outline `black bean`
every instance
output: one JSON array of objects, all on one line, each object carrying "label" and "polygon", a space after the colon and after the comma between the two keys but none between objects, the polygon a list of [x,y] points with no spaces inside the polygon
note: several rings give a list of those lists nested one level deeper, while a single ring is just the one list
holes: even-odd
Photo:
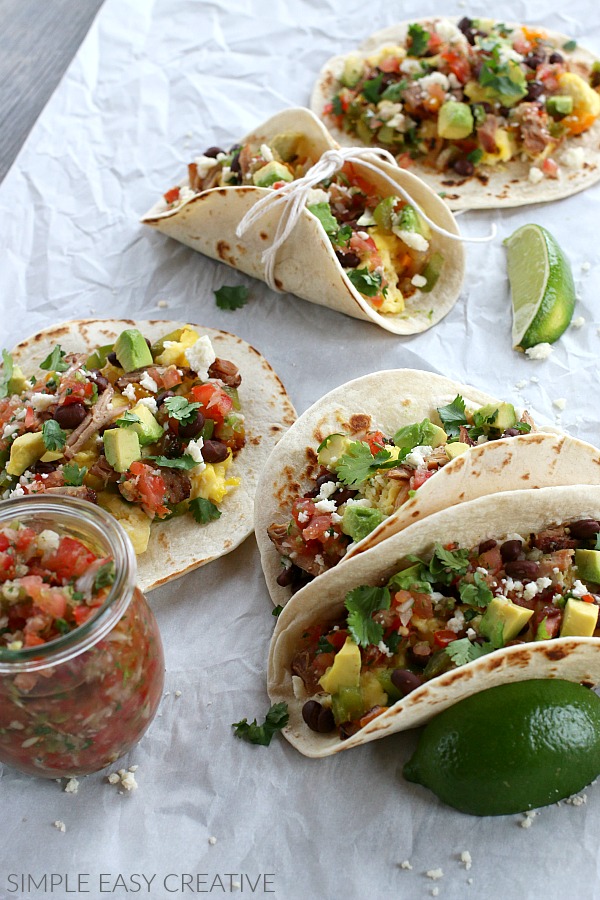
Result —
[{"label": "black bean", "polygon": [[188,440],[196,437],[203,429],[205,422],[205,418],[202,412],[198,409],[193,412],[193,418],[185,423],[179,422],[178,433],[180,437]]},{"label": "black bean", "polygon": [[162,455],[168,458],[179,458],[183,453],[183,441],[173,432],[167,429],[157,443],[157,455]]},{"label": "black bean", "polygon": [[590,539],[595,537],[600,531],[600,524],[597,520],[589,519],[583,519],[569,524],[569,529],[572,536],[579,539]]},{"label": "black bean", "polygon": [[329,499],[333,499],[336,503],[339,506],[356,496],[358,492],[347,488],[341,488]]},{"label": "black bean", "polygon": [[287,587],[291,585],[293,581],[293,575],[292,566],[285,566],[282,570],[276,580],[278,585],[282,587]]},{"label": "black bean", "polygon": [[47,462],[43,462],[39,459],[32,467],[31,465],[31,470],[36,474],[49,474],[57,469],[61,461]]},{"label": "black bean", "polygon": [[539,81],[532,80],[527,85],[528,89],[525,100],[529,101],[533,101],[538,100],[540,96],[544,93],[545,89],[543,83]]},{"label": "black bean", "polygon": [[89,376],[90,380],[96,384],[99,394],[103,393],[109,384],[108,379],[99,371],[94,369],[89,371]]},{"label": "black bean", "polygon": [[561,63],[564,61],[563,57],[560,53],[556,52],[554,52],[550,55],[549,59],[549,63],[552,64],[556,64]]},{"label": "black bean", "polygon": [[503,562],[511,562],[517,559],[521,553],[522,543],[517,539],[513,540],[509,540],[503,543],[500,548],[500,551]]},{"label": "black bean", "polygon": [[360,263],[360,258],[357,254],[353,252],[349,252],[335,251],[336,256],[341,265],[345,268],[356,268]]},{"label": "black bean", "polygon": [[81,424],[88,414],[88,411],[82,403],[77,402],[66,405],[59,406],[54,414],[54,418],[63,429],[75,429]]},{"label": "black bean", "polygon": [[218,463],[224,461],[228,455],[228,447],[223,442],[216,440],[205,440],[201,451],[203,459],[207,463]]},{"label": "black bean", "polygon": [[324,707],[316,700],[309,700],[303,705],[302,712],[303,719],[310,729],[318,733],[327,733],[332,731],[335,727],[335,722],[331,709]]},{"label": "black bean", "polygon": [[505,569],[506,575],[516,580],[533,580],[537,579],[539,570],[539,563],[529,560],[513,560],[505,563]]},{"label": "black bean", "polygon": [[497,545],[497,541],[490,539],[479,544],[478,551],[478,555],[485,553],[490,550],[494,549]]},{"label": "black bean", "polygon": [[210,146],[204,153],[204,155],[210,158],[216,158],[218,154],[223,154],[226,152],[222,148],[215,146]]},{"label": "black bean", "polygon": [[493,113],[494,109],[492,104],[488,102],[485,101],[480,104],[483,108],[487,115]]},{"label": "black bean", "polygon": [[152,347],[152,343],[148,338],[144,338],[145,342],[146,341],[148,347],[151,351]]},{"label": "black bean", "polygon": [[167,398],[175,396],[175,392],[168,390],[159,393],[156,398],[157,407],[161,406]]},{"label": "black bean", "polygon": [[230,165],[230,170],[235,173],[239,173],[241,170],[241,165],[239,159],[239,154],[236,154],[233,158]]},{"label": "black bean", "polygon": [[420,686],[423,682],[421,677],[407,669],[394,669],[391,675],[391,680],[394,686],[405,696]]},{"label": "black bean", "polygon": [[507,437],[518,436],[520,433],[518,429],[514,428],[508,428],[503,432],[502,437]]},{"label": "black bean", "polygon": [[107,361],[112,365],[119,368],[123,368],[119,362],[115,352],[113,351],[107,355]]},{"label": "black bean", "polygon": [[544,62],[544,56],[540,54],[536,53],[532,53],[527,56],[523,61],[526,66],[533,70],[534,70]]},{"label": "black bean", "polygon": [[474,164],[466,157],[460,157],[452,163],[453,170],[458,174],[462,176],[468,177],[473,175],[475,170]]},{"label": "black bean", "polygon": [[333,481],[335,484],[335,476],[330,473],[328,473],[318,477],[316,481],[316,487],[321,488],[323,485]]}]

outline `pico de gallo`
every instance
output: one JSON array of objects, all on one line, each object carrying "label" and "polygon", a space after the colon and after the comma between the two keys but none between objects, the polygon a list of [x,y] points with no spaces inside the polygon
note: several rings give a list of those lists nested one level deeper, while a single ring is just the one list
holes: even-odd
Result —
[{"label": "pico de gallo", "polygon": [[[115,577],[115,560],[110,556],[102,556],[77,537],[47,528],[13,521],[0,529],[0,760],[27,772],[49,776],[81,774],[98,770],[117,759],[139,739],[151,721],[160,700],[164,676],[162,647],[157,625],[141,593],[136,590],[130,604],[107,635],[62,659],[54,654],[63,646],[65,636],[73,636],[72,646],[76,649],[79,630],[93,628],[95,619],[105,608]],[[40,650],[34,669],[21,664],[21,651]]]},{"label": "pico de gallo", "polygon": [[[441,426],[427,419],[400,428],[392,437],[365,424],[365,415],[356,416],[357,428],[351,433],[338,433],[327,436],[317,449],[318,467],[313,472],[310,489],[293,501],[290,519],[282,524],[274,523],[267,528],[268,535],[281,557],[282,569],[276,583],[294,591],[335,565],[343,558],[352,544],[363,539],[415,494],[436,472],[473,446],[494,440],[529,433],[535,425],[526,410],[519,419],[512,403],[498,402],[469,412],[462,397],[458,395],[451,403],[436,410]],[[351,427],[355,417],[350,417]]]},{"label": "pico de gallo", "polygon": [[323,733],[339,729],[340,739],[346,739],[428,680],[503,647],[567,636],[598,636],[600,598],[600,521],[585,519],[551,526],[535,534],[506,534],[502,540],[486,539],[470,550],[453,542],[436,546],[429,559],[410,556],[384,587],[358,586],[345,597],[345,614],[335,621],[315,624],[306,631],[291,664],[296,696],[303,700],[303,718],[310,729]]},{"label": "pico de gallo", "polygon": [[235,456],[245,443],[245,427],[238,394],[241,376],[234,363],[217,357],[209,337],[189,326],[178,329],[152,344],[135,327],[124,330],[114,342],[91,353],[66,353],[58,343],[40,363],[38,372],[27,378],[6,350],[0,382],[0,498],[5,499],[33,494],[57,494],[77,496],[102,506],[120,520],[139,554],[147,549],[152,521],[187,514],[203,525],[219,517],[221,500],[241,482],[228,471]]},{"label": "pico de gallo", "polygon": [[405,39],[397,44],[386,43],[370,53],[348,55],[323,111],[326,120],[365,144],[385,147],[395,154],[400,165],[409,168],[415,160],[440,172],[453,172],[466,179],[485,166],[495,166],[516,158],[530,161],[530,181],[560,177],[560,162],[571,168],[582,168],[585,152],[570,139],[591,129],[600,114],[600,64],[588,65],[572,57],[576,41],[557,42],[542,29],[501,23],[490,19],[464,17],[457,23],[442,17],[408,24]]},{"label": "pico de gallo", "polygon": [[[307,201],[307,208],[321,223],[331,243],[337,259],[353,286],[380,314],[400,314],[405,308],[405,299],[419,291],[430,293],[440,277],[444,261],[442,253],[432,250],[430,229],[414,207],[397,196],[383,196],[349,161],[340,171],[311,191]],[[311,154],[304,137],[299,133],[285,132],[258,146],[252,144],[236,145],[228,152],[213,146],[188,167],[188,184],[173,187],[163,195],[165,209],[176,209],[202,192],[215,187],[249,185],[278,189],[287,183],[303,177],[318,158]]]}]

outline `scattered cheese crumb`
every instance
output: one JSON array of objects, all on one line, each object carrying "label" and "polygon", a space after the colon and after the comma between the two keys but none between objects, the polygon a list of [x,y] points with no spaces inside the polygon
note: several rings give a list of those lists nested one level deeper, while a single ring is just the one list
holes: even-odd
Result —
[{"label": "scattered cheese crumb", "polygon": [[158,391],[158,387],[157,383],[150,375],[146,370],[139,382],[140,386],[146,390],[151,393],[155,393]]},{"label": "scattered cheese crumb", "polygon": [[465,870],[470,870],[472,866],[472,858],[470,852],[467,850],[462,851],[460,859],[465,865]]},{"label": "scattered cheese crumb", "polygon": [[543,342],[526,349],[525,353],[528,358],[534,360],[544,360],[548,358],[554,350],[548,342]]},{"label": "scattered cheese crumb", "polygon": [[433,880],[440,880],[443,876],[443,871],[441,868],[429,870],[425,873],[427,877]]},{"label": "scattered cheese crumb", "polygon": [[79,786],[79,782],[77,778],[73,777],[67,783],[64,789],[65,792],[74,794],[78,793]]},{"label": "scattered cheese crumb", "polygon": [[578,807],[583,805],[587,803],[587,794],[583,794],[570,797],[565,800],[565,803]]},{"label": "scattered cheese crumb", "polygon": [[534,810],[525,812],[523,821],[522,819],[519,825],[523,828],[529,828],[533,825],[533,820],[538,813]]},{"label": "scattered cheese crumb", "polygon": [[472,883],[473,885],[473,878],[471,877],[467,879],[467,884],[471,885]]},{"label": "scattered cheese crumb", "polygon": [[582,327],[586,324],[586,320],[583,316],[579,316],[573,320],[571,324],[574,328],[578,329]]},{"label": "scattered cheese crumb", "polygon": [[529,381],[536,384],[539,383],[539,378],[536,376],[531,376]]},{"label": "scattered cheese crumb", "polygon": [[519,390],[523,389],[527,384],[527,380],[525,379],[516,383],[515,386],[516,389]]},{"label": "scattered cheese crumb", "polygon": [[412,285],[418,288],[424,287],[427,283],[427,279],[421,275],[417,274],[412,277],[411,282]]},{"label": "scattered cheese crumb", "polygon": [[157,307],[160,308],[168,308],[169,305],[167,301],[163,299],[164,300],[159,300],[157,303]]},{"label": "scattered cheese crumb", "polygon": [[439,889],[438,887],[434,887],[431,891],[431,896],[436,897],[439,895]]},{"label": "scattered cheese crumb", "polygon": [[63,833],[67,832],[66,831],[66,826],[64,822],[60,820],[56,820],[53,824],[56,829]]},{"label": "scattered cheese crumb", "polygon": [[553,401],[553,406],[560,410],[564,410],[567,402],[565,398],[558,398]]},{"label": "scattered cheese crumb", "polygon": [[[133,773],[139,767],[130,767],[129,770],[122,769],[118,770],[118,773],[112,773],[107,776],[108,783],[116,785],[119,784],[126,791],[133,791],[138,788],[138,784]],[[122,794],[125,792],[120,790],[119,793]]]},{"label": "scattered cheese crumb", "polygon": [[539,167],[532,166],[529,171],[529,176],[528,174],[529,181],[533,184],[538,184],[544,179],[544,175],[541,169],[537,168]]},{"label": "scattered cheese crumb", "polygon": [[118,774],[116,773],[112,773],[107,776],[107,781],[111,784],[116,784],[120,782],[120,778]]},{"label": "scattered cheese crumb", "polygon": [[133,402],[136,402],[136,393],[133,383],[129,383],[123,390],[122,393],[125,397]]},{"label": "scattered cheese crumb", "polygon": [[182,696],[182,691],[178,690],[177,689],[174,693],[174,695],[177,699],[178,698]]},{"label": "scattered cheese crumb", "polygon": [[591,268],[591,263],[587,261],[586,261],[581,264],[581,270],[585,272],[588,272]]},{"label": "scattered cheese crumb", "polygon": [[404,860],[399,864],[401,869],[407,870],[411,870],[414,868],[413,867],[409,860]]},{"label": "scattered cheese crumb", "polygon": [[128,771],[131,772],[135,772],[138,770],[139,766],[137,765],[131,765],[133,766],[129,766]]},{"label": "scattered cheese crumb", "polygon": [[214,846],[217,842],[217,838],[214,836],[210,836],[208,839],[208,843],[212,846]]}]

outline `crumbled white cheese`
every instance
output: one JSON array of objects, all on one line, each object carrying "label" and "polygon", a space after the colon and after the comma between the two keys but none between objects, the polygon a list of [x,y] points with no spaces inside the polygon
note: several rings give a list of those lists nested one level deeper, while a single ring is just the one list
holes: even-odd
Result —
[{"label": "crumbled white cheese", "polygon": [[440,880],[443,876],[443,871],[441,868],[429,870],[425,873],[427,877],[433,880]]},{"label": "crumbled white cheese", "polygon": [[179,205],[183,205],[183,204],[188,202],[196,196],[195,192],[187,186],[181,186],[179,192],[179,196],[177,199]]},{"label": "crumbled white cheese", "polygon": [[580,580],[576,580],[571,590],[571,594],[575,597],[580,599],[587,594],[589,594],[589,590]]},{"label": "crumbled white cheese", "polygon": [[16,498],[20,497],[25,496],[25,492],[22,486],[19,484],[10,492],[9,497],[12,498]]},{"label": "crumbled white cheese", "polygon": [[529,600],[533,599],[539,592],[539,588],[535,582],[531,582],[524,586],[523,595],[524,599]]},{"label": "crumbled white cheese", "polygon": [[2,434],[2,438],[5,439],[9,438],[19,430],[19,425],[18,421],[13,423],[9,423],[5,425]]},{"label": "crumbled white cheese", "polygon": [[367,227],[377,225],[373,215],[371,211],[367,209],[361,215],[357,221],[357,225],[363,227]]},{"label": "crumbled white cheese", "polygon": [[567,403],[566,398],[558,398],[554,400],[553,401],[553,406],[558,409],[560,410],[564,410],[566,406]]},{"label": "crumbled white cheese", "polygon": [[409,860],[403,860],[399,865],[401,869],[406,870],[411,870],[414,868],[413,867]]},{"label": "crumbled white cheese", "polygon": [[582,794],[570,797],[565,800],[565,803],[571,805],[578,807],[583,805],[587,803],[587,794]]},{"label": "crumbled white cheese", "polygon": [[373,504],[368,498],[362,498],[358,499],[350,498],[346,500],[344,505],[347,507],[354,506],[366,508],[372,508]]},{"label": "crumbled white cheese", "polygon": [[58,533],[49,529],[44,529],[38,536],[37,542],[39,549],[41,549],[42,553],[54,553],[58,548],[60,540],[60,537]]},{"label": "crumbled white cheese", "polygon": [[132,765],[128,767],[128,771],[131,772],[136,772],[139,768],[139,766],[137,765]]},{"label": "crumbled white cheese", "polygon": [[197,373],[200,380],[205,381],[208,377],[208,370],[217,357],[209,337],[207,335],[203,335],[189,348],[185,352],[185,356],[191,369]]},{"label": "crumbled white cheese", "polygon": [[292,686],[294,695],[296,700],[303,701],[306,699],[307,695],[305,686],[303,681],[300,676],[292,675]]},{"label": "crumbled white cheese", "polygon": [[174,693],[175,698],[179,699],[182,695],[182,691],[180,690],[176,690]]},{"label": "crumbled white cheese", "polygon": [[66,832],[66,826],[64,822],[60,820],[55,820],[53,823],[54,827],[61,832],[64,833]]},{"label": "crumbled white cheese", "polygon": [[544,360],[548,358],[554,350],[548,342],[543,342],[526,349],[525,353],[528,358],[534,360]]},{"label": "crumbled white cheese", "polygon": [[472,858],[470,852],[467,850],[462,851],[460,859],[465,865],[465,870],[470,870],[472,866]]},{"label": "crumbled white cheese", "polygon": [[498,51],[498,59],[503,63],[507,63],[511,61],[519,63],[523,61],[523,55],[514,50],[508,42],[499,42],[495,45]]},{"label": "crumbled white cheese", "polygon": [[141,398],[138,402],[139,405],[147,407],[151,413],[156,414],[158,409],[157,404],[155,398],[151,397],[144,397],[146,398]]},{"label": "crumbled white cheese", "polygon": [[400,229],[395,225],[392,230],[394,234],[398,237],[409,247],[417,251],[426,252],[429,247],[429,243],[422,235],[417,232],[404,230]]},{"label": "crumbled white cheese", "polygon": [[167,300],[162,299],[157,301],[157,307],[159,308],[168,308],[169,305]]},{"label": "crumbled white cheese", "polygon": [[70,778],[65,786],[64,790],[66,793],[77,794],[79,787],[79,782],[77,778],[74,777]]},{"label": "crumbled white cheese", "polygon": [[454,616],[448,620],[447,625],[448,629],[458,634],[464,628],[465,624],[465,619],[464,615],[462,611],[457,609]]},{"label": "crumbled white cheese", "polygon": [[578,329],[584,326],[586,322],[586,321],[585,317],[581,316],[579,316],[574,319],[571,324],[574,328]]},{"label": "crumbled white cheese", "polygon": [[340,486],[340,483],[333,481],[329,481],[321,485],[317,499],[317,500],[324,499],[329,499],[337,490]]},{"label": "crumbled white cheese", "polygon": [[461,42],[465,40],[464,36],[455,24],[446,19],[439,19],[434,22],[434,31],[441,37],[443,41],[450,43]]},{"label": "crumbled white cheese", "polygon": [[564,151],[563,152],[560,158],[560,162],[569,168],[577,171],[583,167],[585,160],[585,152],[583,147],[571,147]]},{"label": "crumbled white cheese", "polygon": [[195,158],[194,163],[196,164],[198,177],[201,179],[205,178],[210,170],[216,165],[217,161],[215,158],[202,155]]},{"label": "crumbled white cheese", "polygon": [[210,836],[208,839],[208,843],[212,846],[216,845],[217,841],[217,838],[214,836]]},{"label": "crumbled white cheese", "polygon": [[449,73],[448,78],[448,83],[451,90],[462,89],[462,84],[454,73]]},{"label": "crumbled white cheese", "polygon": [[412,285],[418,288],[424,287],[427,283],[427,279],[422,275],[417,274],[412,277],[411,282]]},{"label": "crumbled white cheese", "polygon": [[382,640],[377,645],[379,651],[387,657],[389,658],[393,656],[394,654]]},{"label": "crumbled white cheese", "polygon": [[400,65],[400,71],[404,74],[418,74],[422,72],[422,66],[420,61],[416,59],[409,58],[405,58]]},{"label": "crumbled white cheese", "polygon": [[427,456],[431,455],[433,448],[428,445],[420,445],[412,449],[412,450],[403,461],[403,465],[413,468],[417,468],[425,465],[425,460]]},{"label": "crumbled white cheese", "polygon": [[262,143],[260,147],[260,154],[263,159],[268,163],[273,161],[274,159],[273,153],[270,147],[266,143]]},{"label": "crumbled white cheese", "polygon": [[524,813],[524,819],[519,823],[522,828],[529,828],[533,825],[533,820],[538,813],[535,811],[531,810]]},{"label": "crumbled white cheese", "polygon": [[311,188],[308,192],[306,203],[307,206],[315,205],[319,203],[329,203],[329,194],[324,190],[320,188]]},{"label": "crumbled white cheese", "polygon": [[403,107],[401,103],[394,102],[384,99],[379,102],[377,108],[377,115],[382,121],[387,122],[397,115],[401,113]]},{"label": "crumbled white cheese", "polygon": [[526,381],[525,379],[520,381],[515,384],[515,388],[518,390],[522,390],[527,384],[527,379]]},{"label": "crumbled white cheese", "polygon": [[332,512],[331,515],[332,524],[339,523],[343,520],[343,516],[340,515],[336,512]]},{"label": "crumbled white cheese", "polygon": [[588,272],[591,268],[591,263],[588,261],[586,261],[581,264],[581,271],[584,272]]},{"label": "crumbled white cheese", "polygon": [[107,776],[107,781],[111,784],[116,784],[120,782],[120,778],[118,774],[116,773],[112,773]]},{"label": "crumbled white cheese", "polygon": [[141,387],[148,391],[155,394],[158,390],[158,386],[156,382],[150,375],[147,371],[145,371],[139,383]]},{"label": "crumbled white cheese", "polygon": [[204,444],[203,438],[201,436],[196,439],[190,440],[185,451],[188,456],[189,454],[198,465],[194,468],[194,472],[202,471],[206,468],[202,454],[202,448]]},{"label": "crumbled white cheese", "polygon": [[122,393],[125,397],[133,402],[136,402],[136,394],[134,386],[131,382],[123,389]]},{"label": "crumbled white cheese", "polygon": [[476,631],[472,628],[468,628],[466,633],[469,640],[473,641],[477,636],[477,635]]},{"label": "crumbled white cheese", "polygon": [[314,503],[315,508],[318,512],[325,513],[331,513],[336,511],[336,504],[334,500],[328,499],[318,501]]},{"label": "crumbled white cheese", "polygon": [[130,791],[136,790],[138,786],[134,773],[121,769],[118,773],[120,777],[120,782],[122,786],[125,790]]},{"label": "crumbled white cheese", "polygon": [[541,169],[532,165],[529,170],[528,179],[533,184],[537,184],[541,182],[544,178],[544,174]]},{"label": "crumbled white cheese", "polygon": [[304,524],[309,521],[310,516],[309,515],[306,511],[300,511],[297,516],[297,519],[299,523]]},{"label": "crumbled white cheese", "polygon": [[33,393],[30,399],[30,403],[33,408],[38,411],[43,411],[48,409],[49,407],[57,402],[55,395],[46,393]]},{"label": "crumbled white cheese", "polygon": [[440,85],[445,92],[449,89],[449,84],[447,76],[441,72],[435,71],[425,76],[417,82],[422,90],[427,90],[428,87],[432,85]]}]

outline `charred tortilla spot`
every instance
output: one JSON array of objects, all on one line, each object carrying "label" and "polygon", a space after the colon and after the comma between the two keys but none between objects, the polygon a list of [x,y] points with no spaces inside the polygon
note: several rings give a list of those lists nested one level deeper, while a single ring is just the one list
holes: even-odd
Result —
[{"label": "charred tortilla spot", "polygon": [[526,480],[526,481],[530,479],[530,473],[526,473],[521,476],[522,480]]},{"label": "charred tortilla spot", "polygon": [[411,513],[411,517],[414,518],[416,518],[420,516],[420,512],[419,510],[415,510]]},{"label": "charred tortilla spot", "polygon": [[255,446],[258,446],[261,442],[262,440],[261,436],[255,436],[251,438],[250,438],[249,442]]},{"label": "charred tortilla spot", "polygon": [[549,647],[544,649],[544,653],[548,659],[554,661],[558,661],[568,656],[570,650],[566,647]]},{"label": "charred tortilla spot", "polygon": [[318,455],[312,447],[306,447],[306,457],[309,463],[313,465],[318,465]]},{"label": "charred tortilla spot", "polygon": [[216,247],[219,258],[231,265],[235,267],[235,258],[231,254],[231,247],[226,241],[222,240],[218,241]]},{"label": "charred tortilla spot", "polygon": [[276,278],[274,280],[276,286],[278,290],[283,290],[283,284],[280,279]]},{"label": "charred tortilla spot", "polygon": [[475,177],[479,180],[481,184],[486,185],[488,184],[489,180],[489,176],[485,175],[481,173],[476,173]]},{"label": "charred tortilla spot", "polygon": [[264,240],[268,240],[268,235],[266,232],[262,231],[261,230],[259,237],[260,235],[261,240],[266,241]]},{"label": "charred tortilla spot", "polygon": [[349,425],[351,433],[357,433],[361,431],[368,430],[371,424],[371,417],[365,414],[355,414],[350,417]]}]

